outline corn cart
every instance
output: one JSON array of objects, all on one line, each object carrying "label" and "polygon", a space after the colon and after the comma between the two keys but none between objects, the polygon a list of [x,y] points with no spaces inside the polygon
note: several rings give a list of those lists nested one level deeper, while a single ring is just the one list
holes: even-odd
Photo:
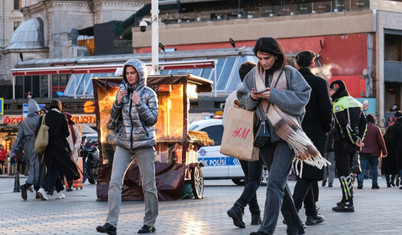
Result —
[{"label": "corn cart", "polygon": [[[191,192],[197,200],[203,198],[204,185],[202,169],[203,164],[198,159],[198,150],[204,145],[208,145],[210,141],[206,133],[193,131],[188,131],[188,119],[189,99],[196,98],[199,92],[212,92],[212,81],[188,74],[186,75],[149,75],[146,84],[157,93],[159,105],[159,113],[158,120],[155,126],[157,143],[155,147],[156,151],[155,172],[159,200],[176,200],[182,198],[183,188],[191,184]],[[110,131],[106,129],[110,116],[110,111],[122,78],[94,78],[93,83],[95,100],[96,122],[99,139],[100,159],[98,172],[97,191],[97,200],[103,201],[107,200],[114,150],[114,146],[106,141],[106,137]],[[144,200],[142,189],[139,170],[134,158],[127,170],[123,181],[122,200]]]}]

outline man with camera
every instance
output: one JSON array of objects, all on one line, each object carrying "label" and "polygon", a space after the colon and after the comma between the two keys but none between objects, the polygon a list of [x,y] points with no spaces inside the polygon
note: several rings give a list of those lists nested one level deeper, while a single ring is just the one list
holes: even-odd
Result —
[{"label": "man with camera", "polygon": [[116,142],[116,148],[114,156],[108,194],[108,206],[109,210],[105,225],[96,227],[98,232],[110,234],[116,234],[116,230],[120,209],[122,189],[123,176],[132,159],[135,158],[140,170],[145,206],[145,214],[142,228],[137,233],[152,233],[156,230],[154,226],[158,212],[158,199],[155,181],[155,151],[154,146],[156,145],[155,130],[154,126],[158,118],[158,102],[156,94],[152,89],[146,86],[147,72],[145,64],[141,61],[136,59],[126,61],[123,70],[123,83],[119,89],[111,111],[111,120],[116,121],[121,123]]}]

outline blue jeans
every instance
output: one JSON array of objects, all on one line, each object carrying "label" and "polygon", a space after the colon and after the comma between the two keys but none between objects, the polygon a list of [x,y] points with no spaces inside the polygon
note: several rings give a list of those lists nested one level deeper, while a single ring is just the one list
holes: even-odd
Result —
[{"label": "blue jeans", "polygon": [[362,172],[358,175],[358,181],[363,182],[364,180],[365,172],[366,170],[368,165],[370,166],[372,174],[372,184],[378,184],[378,167],[379,161],[377,156],[372,156],[371,154],[361,153],[360,154],[360,159]]},{"label": "blue jeans", "polygon": [[294,204],[291,193],[287,184],[287,180],[292,164],[294,157],[294,152],[285,141],[280,140],[274,143],[270,143],[266,146],[260,148],[260,155],[268,169],[269,173],[268,182],[265,205],[265,209],[262,223],[258,231],[267,234],[274,234],[279,215],[279,211],[281,211],[287,225],[287,234],[304,234],[304,229]]},{"label": "blue jeans", "polygon": [[249,161],[240,160],[243,171],[245,175],[245,187],[242,194],[239,198],[234,204],[244,208],[249,203],[249,209],[252,215],[260,215],[260,210],[257,199],[256,192],[260,186],[262,174],[262,161],[261,156],[258,161],[254,161],[248,162]]}]

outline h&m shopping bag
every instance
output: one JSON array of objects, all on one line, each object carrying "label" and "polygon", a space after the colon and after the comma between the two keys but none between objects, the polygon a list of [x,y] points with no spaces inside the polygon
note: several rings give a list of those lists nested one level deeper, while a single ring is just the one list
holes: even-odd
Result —
[{"label": "h&m shopping bag", "polygon": [[235,107],[230,107],[228,111],[227,116],[225,122],[223,135],[221,143],[220,153],[229,156],[242,160],[251,161],[255,161],[259,159],[259,148],[254,147],[254,135],[253,131],[254,127],[254,112],[246,110],[241,108]]}]

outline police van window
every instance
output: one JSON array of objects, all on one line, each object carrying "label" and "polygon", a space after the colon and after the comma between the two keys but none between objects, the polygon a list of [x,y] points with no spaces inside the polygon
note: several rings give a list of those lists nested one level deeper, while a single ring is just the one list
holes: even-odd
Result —
[{"label": "police van window", "polygon": [[204,131],[208,133],[209,138],[214,140],[214,146],[221,145],[221,141],[223,133],[223,126],[221,125],[214,125],[216,126],[212,126],[201,129],[201,131]]}]

